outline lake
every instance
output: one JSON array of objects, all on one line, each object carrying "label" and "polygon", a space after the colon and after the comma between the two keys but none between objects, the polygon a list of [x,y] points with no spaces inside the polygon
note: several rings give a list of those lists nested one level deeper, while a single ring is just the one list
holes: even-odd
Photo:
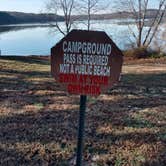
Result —
[{"label": "lake", "polygon": [[[4,55],[50,55],[50,48],[54,46],[63,36],[52,28],[50,28],[49,24],[43,24],[38,23],[34,24],[26,24],[12,25],[8,25],[0,26],[0,46],[1,54]],[[130,34],[129,32],[128,25],[125,23],[121,24],[125,21],[123,20],[103,20],[101,21],[92,21],[92,30],[96,30],[105,31],[112,39],[117,45],[120,49],[124,50],[128,48],[129,44],[134,40]],[[85,21],[77,21],[73,28],[84,29],[86,29]],[[131,24],[132,20],[124,20],[128,22],[130,22],[130,26],[132,30],[136,32],[136,26],[133,24]],[[64,23],[60,22],[59,24],[63,27],[64,27]],[[146,27],[145,30],[147,29]]]}]

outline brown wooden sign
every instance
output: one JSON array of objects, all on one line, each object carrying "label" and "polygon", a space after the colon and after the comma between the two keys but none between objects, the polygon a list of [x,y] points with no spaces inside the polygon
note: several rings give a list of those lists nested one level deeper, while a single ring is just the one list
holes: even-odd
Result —
[{"label": "brown wooden sign", "polygon": [[97,31],[73,30],[68,34],[62,40],[51,49],[51,71],[52,75],[60,84],[64,86],[67,91],[71,94],[90,95],[96,96],[106,91],[119,81],[119,78],[121,71],[123,59],[123,54],[105,32]]}]

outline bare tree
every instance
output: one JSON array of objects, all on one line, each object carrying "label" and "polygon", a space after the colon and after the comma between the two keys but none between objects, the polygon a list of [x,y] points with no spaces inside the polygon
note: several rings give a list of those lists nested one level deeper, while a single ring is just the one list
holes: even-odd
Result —
[{"label": "bare tree", "polygon": [[52,26],[55,26],[58,31],[65,36],[65,35],[69,33],[72,27],[73,21],[71,18],[71,16],[75,6],[74,7],[75,3],[75,0],[49,0],[46,5],[47,10],[51,13],[54,13],[56,15],[60,15],[64,17],[65,29],[64,26],[61,24],[56,20],[55,21],[55,25]]},{"label": "bare tree", "polygon": [[137,27],[138,32],[137,33],[133,31],[131,27],[129,25],[129,29],[133,37],[135,38],[137,47],[148,47],[151,43],[159,27],[166,12],[166,0],[158,0],[158,5],[157,12],[153,13],[153,18],[150,19],[150,22],[148,26],[148,30],[146,32],[145,30],[145,26],[147,29],[147,19],[149,14],[148,5],[153,1],[147,0],[118,0],[118,5],[121,11],[129,11],[132,15],[133,19],[134,17],[136,27]]},{"label": "bare tree", "polygon": [[81,1],[77,1],[77,2],[79,9],[78,8],[79,14],[84,15],[88,16],[87,17],[87,21],[86,26],[87,24],[87,30],[90,30],[91,28],[91,20],[93,19],[92,16],[92,15],[96,14],[100,14],[105,10],[108,8],[109,4],[109,2],[108,2],[109,0],[102,2],[104,1],[102,0],[79,0]]},{"label": "bare tree", "polygon": [[[52,24],[53,27],[56,27],[56,31],[57,30],[62,34],[65,36],[65,35],[69,33],[72,27],[76,27],[74,23],[76,19],[77,20],[78,20],[82,17],[86,17],[86,25],[88,30],[92,29],[91,28],[91,22],[93,18],[91,17],[95,14],[101,14],[101,12],[105,11],[106,7],[107,9],[109,5],[109,0],[103,2],[103,0],[49,0],[46,4],[46,8],[50,13],[54,13],[56,15],[60,15],[64,17],[65,27],[59,22],[55,20],[55,24]],[[80,18],[79,16],[80,14]]]},{"label": "bare tree", "polygon": [[166,56],[166,46],[165,48],[166,44],[166,24],[163,24],[163,25],[159,27],[158,31],[155,36],[152,42],[153,50],[157,51],[158,53],[165,54]]}]

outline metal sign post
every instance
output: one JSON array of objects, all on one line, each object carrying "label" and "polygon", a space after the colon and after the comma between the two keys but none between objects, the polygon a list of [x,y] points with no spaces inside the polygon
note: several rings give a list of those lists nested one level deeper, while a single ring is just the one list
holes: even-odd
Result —
[{"label": "metal sign post", "polygon": [[81,95],[80,98],[80,106],[79,121],[79,126],[78,135],[77,150],[77,155],[76,166],[82,166],[82,161],[83,151],[83,147],[84,131],[85,118],[86,108],[86,104],[87,96],[83,95]]}]

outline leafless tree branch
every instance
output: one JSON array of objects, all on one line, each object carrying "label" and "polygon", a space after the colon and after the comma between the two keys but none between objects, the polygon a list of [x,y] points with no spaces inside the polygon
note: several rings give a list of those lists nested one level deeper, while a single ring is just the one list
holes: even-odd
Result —
[{"label": "leafless tree branch", "polygon": [[151,43],[154,37],[157,32],[158,27],[159,27],[166,12],[166,0],[158,0],[159,4],[158,8],[156,8],[157,10],[154,17],[153,16],[152,22],[149,26],[148,31],[147,29],[146,34],[144,30],[146,25],[146,19],[149,13],[148,12],[148,6],[150,2],[149,0],[117,0],[118,7],[117,8],[118,10],[131,12],[133,16],[136,27],[137,27],[138,33],[137,35],[130,30],[132,29],[129,29],[131,33],[135,39],[137,44],[137,47],[141,47],[143,46],[148,47]]},{"label": "leafless tree branch", "polygon": [[71,21],[71,17],[72,13],[73,13],[75,0],[49,0],[46,5],[47,10],[50,12],[54,13],[56,15],[60,15],[64,17],[65,28],[59,24],[58,20],[55,20],[55,25],[52,26],[56,27],[59,32],[65,36],[65,35],[69,33],[72,27],[73,21],[72,19]]}]

